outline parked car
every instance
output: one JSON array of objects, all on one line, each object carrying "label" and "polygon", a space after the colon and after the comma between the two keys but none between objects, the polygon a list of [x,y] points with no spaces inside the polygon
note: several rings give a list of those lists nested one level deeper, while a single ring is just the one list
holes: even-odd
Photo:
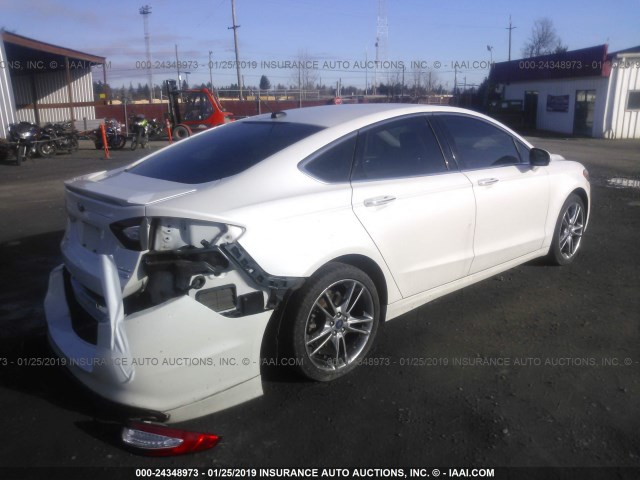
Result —
[{"label": "parked car", "polygon": [[371,348],[380,325],[436,298],[541,256],[558,266],[573,263],[580,249],[590,210],[588,173],[582,165],[532,146],[527,140],[490,118],[474,112],[442,106],[362,104],[305,108],[248,118],[207,131],[156,152],[127,167],[88,175],[66,182],[67,228],[61,247],[65,263],[52,272],[45,306],[51,344],[79,380],[106,399],[144,410],[149,418],[172,423],[216,411],[261,395],[261,348],[276,341],[265,332],[270,321],[279,325],[278,358],[286,359],[312,380],[331,381],[353,370]]}]

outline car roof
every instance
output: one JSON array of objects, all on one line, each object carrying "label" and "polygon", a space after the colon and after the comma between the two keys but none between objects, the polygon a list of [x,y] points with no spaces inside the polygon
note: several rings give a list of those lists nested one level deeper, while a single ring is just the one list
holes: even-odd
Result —
[{"label": "car roof", "polygon": [[248,118],[246,121],[262,121],[266,120],[278,122],[284,122],[301,123],[320,126],[328,128],[353,123],[364,125],[403,115],[420,113],[443,112],[476,114],[468,110],[452,107],[435,105],[403,104],[383,103],[385,104],[355,104],[331,105],[291,109],[275,114],[266,114]]}]

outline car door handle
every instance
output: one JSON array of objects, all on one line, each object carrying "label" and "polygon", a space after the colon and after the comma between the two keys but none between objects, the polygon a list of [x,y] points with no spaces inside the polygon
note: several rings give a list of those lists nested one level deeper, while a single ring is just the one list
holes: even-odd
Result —
[{"label": "car door handle", "polygon": [[500,180],[496,178],[486,178],[478,181],[478,185],[481,186],[486,186],[491,185],[498,182]]},{"label": "car door handle", "polygon": [[380,197],[375,197],[364,200],[364,203],[365,207],[379,206],[387,204],[395,200],[397,198],[393,196],[378,196]]}]

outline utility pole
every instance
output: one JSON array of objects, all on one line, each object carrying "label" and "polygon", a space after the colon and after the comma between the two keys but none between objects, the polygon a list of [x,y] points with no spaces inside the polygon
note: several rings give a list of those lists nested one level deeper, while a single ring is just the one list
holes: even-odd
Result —
[{"label": "utility pole", "polygon": [[454,88],[453,93],[454,91],[454,97],[455,105],[458,105],[457,86],[457,66],[458,65],[454,66]]},{"label": "utility pole", "polygon": [[147,70],[149,82],[150,95],[149,99],[152,104],[154,96],[153,88],[154,90],[153,84],[152,67],[150,49],[150,37],[148,25],[148,18],[151,13],[151,9],[152,7],[148,5],[143,5],[145,6],[140,7],[139,12],[143,17],[144,25],[144,33],[146,52],[147,66]]},{"label": "utility pole", "polygon": [[508,61],[511,61],[511,48],[512,30],[518,27],[511,26],[513,25],[512,24],[511,14],[509,17],[509,27],[506,27],[507,30],[509,30],[509,37],[508,56]]},{"label": "utility pole", "polygon": [[212,72],[212,51],[209,51],[209,62],[210,80],[210,86],[212,91],[213,91],[213,87]]},{"label": "utility pole", "polygon": [[179,45],[175,44],[175,53],[177,70],[178,88],[180,91],[182,88],[181,84],[180,71],[180,64],[178,54],[178,46]]},{"label": "utility pole", "polygon": [[236,60],[237,78],[239,90],[239,99],[242,100],[243,96],[241,78],[240,62],[239,57],[238,41],[237,34],[237,29],[241,26],[236,24],[236,19],[235,0],[231,0],[232,8],[232,19],[233,25],[227,28],[233,30],[234,34],[235,54]]}]

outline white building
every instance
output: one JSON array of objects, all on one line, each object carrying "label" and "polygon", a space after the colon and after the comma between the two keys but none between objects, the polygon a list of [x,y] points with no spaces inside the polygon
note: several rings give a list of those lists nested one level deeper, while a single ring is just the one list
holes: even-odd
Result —
[{"label": "white building", "polygon": [[612,53],[607,53],[607,44],[594,47],[494,64],[489,80],[502,92],[504,101],[517,100],[522,102],[525,125],[533,128],[567,134],[609,138],[640,138],[640,46]]}]

